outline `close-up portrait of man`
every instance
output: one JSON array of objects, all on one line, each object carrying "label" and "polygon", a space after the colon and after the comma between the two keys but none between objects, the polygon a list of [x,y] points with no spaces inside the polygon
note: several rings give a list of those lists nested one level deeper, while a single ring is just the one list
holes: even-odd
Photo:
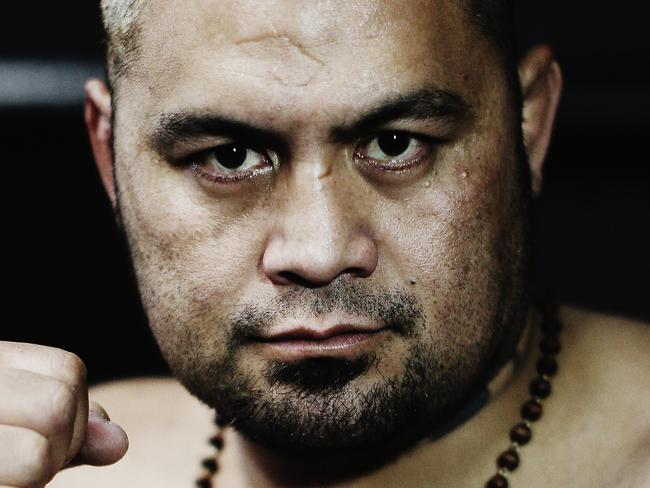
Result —
[{"label": "close-up portrait of man", "polygon": [[[93,6],[101,14],[105,44],[105,75],[87,77],[83,118],[96,168],[129,260],[144,315],[170,373],[87,383],[93,370],[82,351],[53,340],[0,338],[0,488],[134,487],[178,488],[557,487],[650,487],[650,329],[642,321],[565,305],[535,277],[534,201],[545,191],[545,167],[564,83],[563,71],[551,48],[541,43],[520,52],[512,0],[166,0],[102,0]],[[116,364],[127,355],[128,335],[107,350],[101,339],[114,333],[108,327],[95,327],[89,314],[86,336]],[[54,154],[37,162],[22,161],[22,172],[42,181],[66,159]],[[39,326],[65,329],[66,317],[53,313]],[[64,234],[55,232],[39,237],[39,255]],[[52,290],[71,309],[78,300],[73,294]],[[20,320],[25,328],[33,321],[26,305]],[[32,294],[30,308],[39,309],[39,293]],[[77,190],[76,206],[84,206],[83,189]],[[88,222],[109,216],[88,211]],[[126,286],[126,279],[111,286],[116,293]]]}]

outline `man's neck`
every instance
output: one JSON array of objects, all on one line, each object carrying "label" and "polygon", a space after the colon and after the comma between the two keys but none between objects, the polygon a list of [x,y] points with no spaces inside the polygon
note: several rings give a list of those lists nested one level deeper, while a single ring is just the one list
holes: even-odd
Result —
[{"label": "man's neck", "polygon": [[[430,487],[435,486],[466,486],[475,476],[478,487],[493,470],[494,460],[506,442],[509,428],[517,418],[517,409],[526,396],[527,383],[533,373],[534,345],[539,332],[532,326],[536,319],[531,314],[512,359],[497,372],[487,386],[475,393],[449,421],[427,437],[405,451],[376,453],[373,459],[323,458],[307,461],[275,453],[251,441],[230,428],[225,433],[226,448],[221,456],[218,486],[238,487],[261,486],[276,488],[323,486],[342,488],[360,488],[382,486]],[[432,479],[438,481],[432,486]]]}]

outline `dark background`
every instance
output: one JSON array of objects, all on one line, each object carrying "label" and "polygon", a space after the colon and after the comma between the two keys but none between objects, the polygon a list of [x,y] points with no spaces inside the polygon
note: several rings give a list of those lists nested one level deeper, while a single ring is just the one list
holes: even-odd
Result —
[{"label": "dark background", "polygon": [[[85,77],[102,74],[102,49],[98,9],[95,1],[73,2],[43,2],[4,6],[0,26],[0,121],[3,169],[1,183],[4,258],[3,317],[0,338],[59,346],[78,353],[89,366],[91,381],[166,371],[143,316],[126,259],[85,138],[82,116],[82,88]],[[518,10],[521,49],[544,41],[552,45],[564,70],[566,85],[554,141],[546,167],[544,195],[536,200],[537,266],[538,279],[552,286],[560,300],[593,309],[650,320],[649,266],[650,233],[648,224],[650,180],[647,155],[650,124],[647,117],[650,108],[649,75],[645,68],[650,55],[645,14],[621,3],[552,1],[527,3]]]}]

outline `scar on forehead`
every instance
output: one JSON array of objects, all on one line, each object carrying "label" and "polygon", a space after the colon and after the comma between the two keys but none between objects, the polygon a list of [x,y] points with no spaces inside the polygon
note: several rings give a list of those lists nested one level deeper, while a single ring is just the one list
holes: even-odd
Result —
[{"label": "scar on forehead", "polygon": [[255,57],[261,54],[269,60],[275,59],[280,60],[290,59],[302,61],[300,69],[288,73],[281,69],[279,65],[268,71],[271,77],[283,85],[307,86],[311,83],[325,63],[314,54],[310,49],[287,34],[274,32],[244,38],[234,41],[235,45],[241,48],[249,55]]},{"label": "scar on forehead", "polygon": [[243,46],[259,44],[268,44],[276,48],[287,48],[304,56],[314,62],[322,66],[324,63],[319,58],[312,54],[306,46],[299,42],[294,40],[288,34],[272,33],[266,33],[258,36],[241,39],[236,41],[235,44],[239,46]]}]

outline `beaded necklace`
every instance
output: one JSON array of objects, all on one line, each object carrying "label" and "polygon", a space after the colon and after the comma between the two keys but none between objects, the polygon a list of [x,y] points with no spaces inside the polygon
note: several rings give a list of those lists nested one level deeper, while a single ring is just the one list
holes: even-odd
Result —
[{"label": "beaded necklace", "polygon": [[[542,402],[551,395],[551,378],[557,373],[558,365],[556,357],[561,348],[559,337],[562,329],[558,316],[557,304],[551,302],[543,302],[538,304],[541,316],[541,327],[542,336],[539,346],[541,355],[536,364],[537,377],[531,381],[529,388],[530,396],[521,406],[521,420],[510,431],[510,447],[498,456],[496,461],[497,473],[486,482],[485,488],[509,488],[509,475],[516,470],[520,464],[520,458],[521,448],[530,442],[532,438],[532,424],[540,419],[543,411]],[[208,440],[215,451],[215,455],[202,461],[203,474],[195,483],[196,488],[216,488],[213,480],[219,468],[217,459],[224,446],[223,431],[225,425],[217,414],[215,418],[216,434]]]}]

